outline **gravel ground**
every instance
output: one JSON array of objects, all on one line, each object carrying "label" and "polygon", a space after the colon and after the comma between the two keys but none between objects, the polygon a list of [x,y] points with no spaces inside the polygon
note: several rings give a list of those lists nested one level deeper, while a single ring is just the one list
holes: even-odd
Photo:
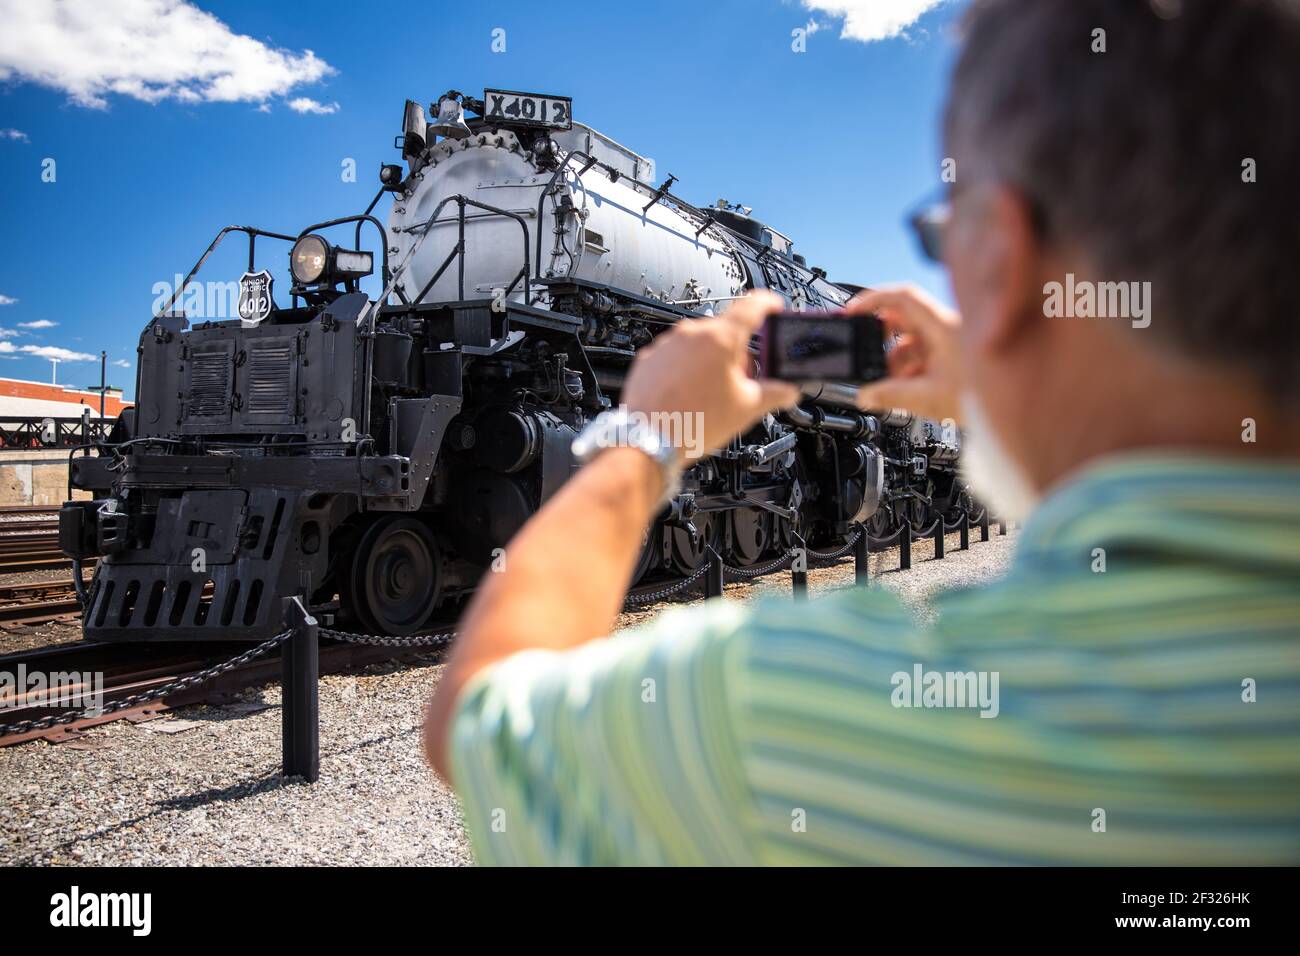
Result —
[{"label": "gravel ground", "polygon": [[[427,769],[420,750],[421,709],[442,668],[434,657],[413,665],[376,665],[356,674],[324,677],[321,682],[321,778],[315,786],[280,779],[280,690],[276,685],[250,691],[230,705],[185,707],[169,717],[136,724],[120,721],[94,729],[75,742],[56,745],[38,742],[0,749],[0,864],[201,865],[455,865],[472,863],[456,798]],[[979,583],[1004,572],[1016,536],[993,536],[988,543],[973,541],[970,552],[956,551],[957,536],[950,536],[946,561],[931,561],[932,544],[915,543],[911,572],[896,572],[897,551],[872,556],[872,573],[925,618],[927,597],[938,588]],[[853,582],[853,563],[849,559],[833,567],[812,569],[809,578],[811,599]],[[727,585],[727,598],[741,600],[789,590],[789,574],[779,574],[751,583]],[[619,627],[643,622],[675,601],[622,615]]]},{"label": "gravel ground", "polygon": [[8,654],[37,648],[78,642],[82,640],[81,621],[71,618],[46,622],[38,625],[10,625],[0,630],[0,654]]}]

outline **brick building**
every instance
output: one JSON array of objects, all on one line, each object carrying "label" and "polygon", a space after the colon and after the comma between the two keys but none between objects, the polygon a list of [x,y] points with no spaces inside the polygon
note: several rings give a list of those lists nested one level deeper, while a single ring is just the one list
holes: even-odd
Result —
[{"label": "brick building", "polygon": [[[90,390],[54,384],[4,378],[0,378],[0,423],[19,418],[47,417],[56,418],[80,418],[83,407],[88,407],[93,418],[99,417],[100,397],[98,389]],[[122,400],[122,389],[109,387],[105,394],[104,413],[106,418],[114,419],[131,404]]]}]

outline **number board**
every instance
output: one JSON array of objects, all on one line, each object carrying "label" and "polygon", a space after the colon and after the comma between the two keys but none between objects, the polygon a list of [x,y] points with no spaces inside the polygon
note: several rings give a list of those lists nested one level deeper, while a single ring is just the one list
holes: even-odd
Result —
[{"label": "number board", "polygon": [[502,123],[568,130],[572,127],[571,98],[501,90],[484,89],[484,119]]}]

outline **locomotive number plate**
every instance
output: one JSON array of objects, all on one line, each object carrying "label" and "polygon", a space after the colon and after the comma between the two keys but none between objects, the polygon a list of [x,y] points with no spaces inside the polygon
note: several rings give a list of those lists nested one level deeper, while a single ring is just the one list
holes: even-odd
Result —
[{"label": "locomotive number plate", "polygon": [[484,119],[504,123],[558,129],[570,129],[572,125],[571,98],[500,90],[484,89]]}]

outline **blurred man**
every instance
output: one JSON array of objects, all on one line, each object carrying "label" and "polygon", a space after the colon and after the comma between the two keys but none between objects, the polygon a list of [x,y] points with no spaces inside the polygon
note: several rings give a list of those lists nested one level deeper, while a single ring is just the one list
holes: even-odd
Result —
[{"label": "blurred man", "polygon": [[[854,589],[805,604],[711,602],[665,615],[649,627],[608,641],[645,527],[672,471],[651,449],[622,447],[599,454],[527,525],[475,599],[427,716],[429,759],[460,792],[480,861],[506,863],[1294,863],[1300,860],[1300,326],[1293,283],[1300,197],[1300,10],[1288,0],[976,0],[952,86],[944,132],[957,174],[946,203],[916,217],[925,248],[947,263],[961,317],[908,288],[865,293],[852,307],[881,313],[900,338],[888,380],[863,390],[863,407],[897,406],[963,423],[975,491],[1005,514],[1029,514],[1010,573],[997,585],[940,596],[936,624],[923,627],[884,589]],[[633,411],[703,411],[709,447],[798,396],[790,387],[746,378],[746,344],[776,300],[755,294],[718,319],[682,323],[638,357],[623,397]]]}]

